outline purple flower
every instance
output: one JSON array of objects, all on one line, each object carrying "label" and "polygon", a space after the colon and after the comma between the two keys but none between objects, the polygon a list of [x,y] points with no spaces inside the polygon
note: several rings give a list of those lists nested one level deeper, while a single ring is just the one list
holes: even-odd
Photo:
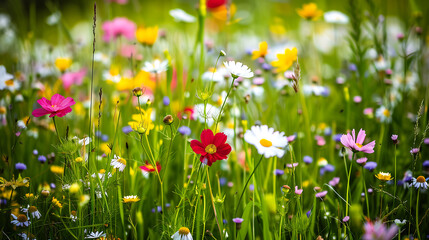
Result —
[{"label": "purple flower", "polygon": [[304,189],[298,189],[298,186],[295,186],[295,194],[300,195],[302,194],[303,190]]},{"label": "purple flower", "polygon": [[39,155],[38,157],[38,161],[41,163],[45,163],[47,160],[47,158],[43,155]]},{"label": "purple flower", "polygon": [[27,166],[23,163],[16,163],[15,166],[16,170],[21,171],[23,171],[27,169]]},{"label": "purple flower", "polygon": [[342,220],[344,223],[349,221],[350,217],[349,216],[345,216]]},{"label": "purple flower", "polygon": [[133,131],[132,127],[130,126],[124,126],[122,129],[123,133],[128,134]]},{"label": "purple flower", "polygon": [[429,138],[425,138],[424,140],[424,144],[429,145]]},{"label": "purple flower", "polygon": [[249,190],[252,191],[254,191],[254,185],[252,184],[249,185]]},{"label": "purple flower", "polygon": [[280,176],[284,174],[284,170],[279,169],[275,169],[274,173],[276,176]]},{"label": "purple flower", "polygon": [[333,186],[334,187],[339,183],[340,179],[339,177],[334,177],[330,182],[329,180],[329,185]]},{"label": "purple flower", "polygon": [[369,161],[371,162],[367,162],[364,167],[364,168],[370,171],[371,172],[377,167],[377,163],[375,162]]},{"label": "purple flower", "polygon": [[398,142],[398,135],[392,135],[391,138],[394,144],[397,144]]},{"label": "purple flower", "polygon": [[235,223],[242,223],[244,220],[245,219],[239,218],[234,218],[231,220]]},{"label": "purple flower", "polygon": [[308,219],[311,215],[311,208],[309,211],[308,210],[306,214],[307,216]]},{"label": "purple flower", "polygon": [[410,150],[410,153],[413,154],[417,154],[421,151],[420,150],[419,148],[414,148]]},{"label": "purple flower", "polygon": [[33,150],[33,155],[38,155],[38,150],[36,149]]},{"label": "purple flower", "polygon": [[178,128],[178,132],[183,135],[185,136],[189,136],[191,133],[191,129],[189,127],[185,126],[182,126]]},{"label": "purple flower", "polygon": [[335,166],[331,165],[332,164],[328,164],[324,166],[320,169],[320,175],[324,175],[326,171],[327,172],[333,172],[335,170]]},{"label": "purple flower", "polygon": [[298,166],[298,163],[293,163],[291,164],[287,164],[285,165],[289,168],[294,168]]},{"label": "purple flower", "polygon": [[425,160],[422,165],[423,165],[423,168],[428,169],[429,167],[429,160]]},{"label": "purple flower", "polygon": [[360,103],[362,101],[362,97],[360,96],[354,96],[353,101],[356,103]]},{"label": "purple flower", "polygon": [[164,96],[163,98],[163,102],[164,106],[168,106],[170,104],[170,100],[168,96]]},{"label": "purple flower", "polygon": [[340,142],[341,140],[342,134],[336,134],[333,136],[333,140],[336,142]]},{"label": "purple flower", "polygon": [[349,70],[352,71],[357,71],[357,66],[355,64],[351,63],[350,65],[349,63]]},{"label": "purple flower", "polygon": [[225,177],[221,177],[220,179],[219,177],[219,183],[222,187],[223,186],[227,184],[227,179]]},{"label": "purple flower", "polygon": [[323,191],[315,194],[316,198],[321,198],[319,199],[323,200],[325,196],[326,196],[328,192],[327,191]]},{"label": "purple flower", "polygon": [[55,183],[51,183],[50,185],[51,189],[55,189],[56,187]]},{"label": "purple flower", "polygon": [[263,69],[268,71],[269,70],[271,69],[271,65],[267,63],[263,63],[262,66]]},{"label": "purple flower", "polygon": [[304,163],[309,164],[311,164],[313,161],[312,157],[308,156],[304,156],[303,159]]}]

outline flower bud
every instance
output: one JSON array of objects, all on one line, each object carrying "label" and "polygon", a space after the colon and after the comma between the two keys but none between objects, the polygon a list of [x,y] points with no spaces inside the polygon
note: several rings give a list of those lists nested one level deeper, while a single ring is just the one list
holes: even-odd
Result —
[{"label": "flower bud", "polygon": [[163,121],[165,125],[171,125],[173,123],[174,119],[171,115],[168,115],[164,117]]}]

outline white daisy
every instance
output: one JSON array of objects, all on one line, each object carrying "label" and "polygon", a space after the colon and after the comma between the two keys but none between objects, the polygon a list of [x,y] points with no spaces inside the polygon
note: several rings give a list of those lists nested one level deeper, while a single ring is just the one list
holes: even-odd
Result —
[{"label": "white daisy", "polygon": [[94,55],[94,61],[96,62],[100,62],[104,64],[105,65],[110,65],[110,60],[109,56],[101,52],[96,52]]},{"label": "white daisy", "polygon": [[13,221],[12,219],[11,223],[18,227],[27,227],[32,223],[28,220],[28,216],[23,214],[18,214],[20,215],[16,216],[13,214],[10,215],[13,217]]},{"label": "white daisy", "polygon": [[413,178],[413,186],[417,188],[417,189],[422,188],[426,189],[428,188],[428,184],[427,181],[429,178],[427,179],[424,178],[424,176],[420,176],[416,178]]},{"label": "white daisy", "polygon": [[85,237],[85,239],[97,239],[102,237],[106,237],[106,234],[102,231],[98,232],[99,231],[95,232],[92,232]]},{"label": "white daisy", "polygon": [[392,115],[391,111],[384,106],[380,106],[376,111],[375,116],[376,114],[377,119],[378,119],[383,123],[390,123],[392,120]]},{"label": "white daisy", "polygon": [[103,73],[103,79],[107,81],[110,81],[116,83],[121,82],[119,81],[123,78],[122,77],[119,73],[119,71],[113,68]]},{"label": "white daisy", "polygon": [[244,65],[240,62],[231,61],[227,62],[224,62],[224,64],[227,69],[231,74],[231,76],[235,79],[239,77],[246,78],[250,78],[254,76],[253,72],[251,70],[247,65]]},{"label": "white daisy", "polygon": [[171,236],[172,239],[175,240],[193,240],[193,238],[191,234],[189,229],[186,227],[181,227],[176,233]]},{"label": "white daisy", "polygon": [[[214,122],[217,117],[218,117],[220,110],[216,107],[210,104],[207,104],[206,107],[206,114],[207,122],[208,126],[211,126]],[[205,121],[204,110],[204,104],[198,104],[194,106],[194,118],[198,118],[198,120],[202,123],[206,122]]]},{"label": "white daisy", "polygon": [[176,22],[182,22],[191,23],[196,21],[196,18],[193,16],[185,12],[184,10],[177,8],[178,9],[173,9],[169,11],[169,14],[174,18]]},{"label": "white daisy", "polygon": [[14,80],[14,76],[11,74],[7,73],[6,68],[2,65],[0,65],[0,90],[8,89],[9,90],[12,92],[20,88],[20,84],[19,82]]},{"label": "white daisy", "polygon": [[338,24],[347,24],[349,21],[349,17],[343,13],[339,11],[335,11],[329,11],[324,13],[324,20],[329,23]]},{"label": "white daisy", "polygon": [[71,210],[70,219],[74,222],[76,222],[77,218],[77,213],[74,209],[72,212]]},{"label": "white daisy", "polygon": [[147,72],[159,74],[160,73],[167,71],[168,63],[167,59],[161,62],[159,59],[156,59],[153,63],[149,62],[145,62],[143,68],[142,66],[142,70],[146,71]]},{"label": "white daisy", "polygon": [[42,216],[38,209],[34,206],[29,206],[28,204],[27,208],[22,208],[22,212],[27,213],[27,214],[30,213],[33,218],[41,219],[39,218]]},{"label": "white daisy", "polygon": [[255,146],[259,154],[264,155],[266,159],[271,157],[276,156],[281,158],[286,151],[282,149],[288,145],[288,141],[286,136],[284,136],[284,132],[280,132],[276,131],[272,128],[268,128],[267,124],[262,126],[252,126],[250,130],[247,130],[245,134],[244,133],[244,138],[246,142]]},{"label": "white daisy", "polygon": [[113,156],[115,157],[111,160],[111,164],[110,165],[117,169],[121,172],[123,171],[126,166],[126,160],[116,155]]}]

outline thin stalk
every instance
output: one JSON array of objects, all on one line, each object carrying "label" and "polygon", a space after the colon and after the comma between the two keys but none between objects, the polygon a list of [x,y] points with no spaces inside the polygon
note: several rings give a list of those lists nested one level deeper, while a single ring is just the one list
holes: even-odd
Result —
[{"label": "thin stalk", "polygon": [[225,98],[221,106],[218,117],[216,121],[215,128],[214,127],[214,132],[218,131],[217,130],[217,127],[219,122],[222,115],[222,112],[225,105],[230,94],[233,87],[233,85],[235,81],[237,78],[238,77],[233,77],[232,82]]},{"label": "thin stalk", "polygon": [[53,121],[56,133],[59,140],[61,144],[63,143],[59,135],[56,123],[55,119],[55,115],[52,119],[53,119]]},{"label": "thin stalk", "polygon": [[419,228],[418,216],[419,210],[419,201],[420,189],[417,189],[418,192],[417,193],[416,209],[416,230],[418,234],[418,239],[421,239]]}]

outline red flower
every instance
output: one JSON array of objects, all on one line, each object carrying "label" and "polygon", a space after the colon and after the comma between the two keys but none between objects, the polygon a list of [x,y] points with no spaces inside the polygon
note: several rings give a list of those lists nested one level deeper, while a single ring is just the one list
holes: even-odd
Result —
[{"label": "red flower", "polygon": [[201,155],[200,160],[201,162],[210,166],[216,161],[219,160],[227,159],[227,155],[231,152],[231,146],[226,143],[227,137],[224,133],[218,133],[214,135],[211,129],[204,129],[201,134],[201,142],[197,140],[192,140],[190,145],[194,152]]},{"label": "red flower", "polygon": [[[155,170],[155,169],[152,164],[149,164],[147,160],[146,163],[146,164],[142,166],[140,166],[140,168],[142,171],[149,172],[154,172]],[[161,170],[161,166],[159,162],[156,163],[157,170],[158,174]]]}]

